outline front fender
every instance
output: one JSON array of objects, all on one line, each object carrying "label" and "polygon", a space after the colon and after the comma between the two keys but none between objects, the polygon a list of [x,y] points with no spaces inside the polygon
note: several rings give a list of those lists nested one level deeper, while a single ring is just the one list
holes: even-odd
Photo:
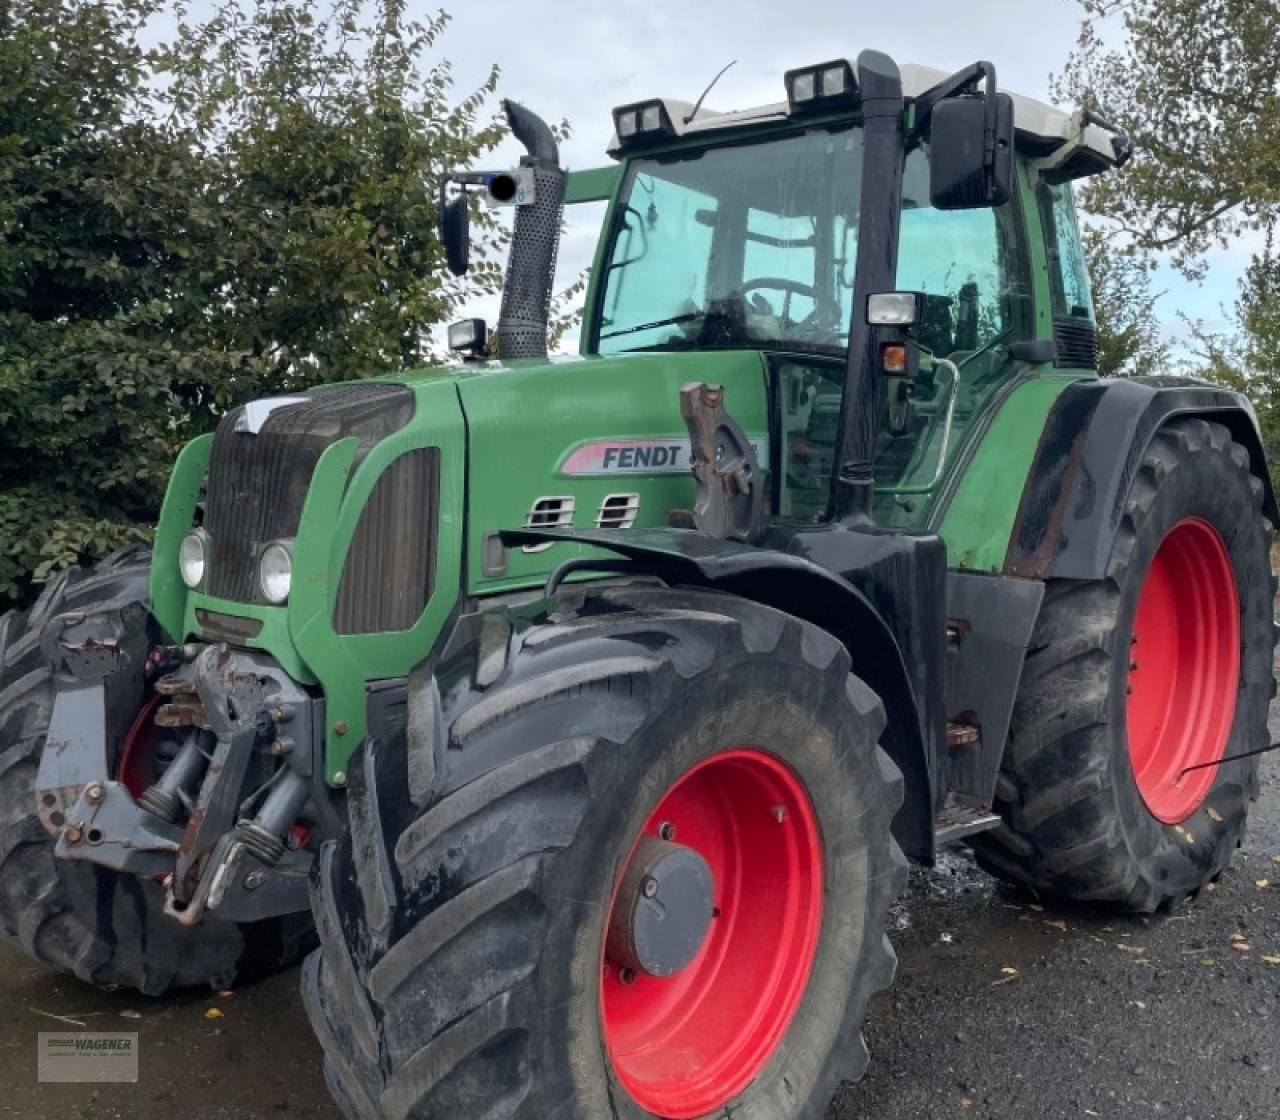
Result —
[{"label": "front fender", "polygon": [[[503,544],[511,546],[552,541],[569,542],[606,549],[633,561],[635,571],[654,575],[668,583],[704,586],[735,594],[807,620],[832,634],[849,650],[853,672],[871,686],[885,704],[889,725],[881,744],[905,775],[905,802],[894,824],[895,837],[908,855],[925,863],[933,861],[935,790],[939,783],[933,754],[926,740],[918,687],[893,629],[867,595],[845,579],[803,555],[715,538],[695,531],[666,528],[635,528],[623,530],[510,530],[502,533]],[[582,560],[579,570],[590,570],[590,561]]]}]

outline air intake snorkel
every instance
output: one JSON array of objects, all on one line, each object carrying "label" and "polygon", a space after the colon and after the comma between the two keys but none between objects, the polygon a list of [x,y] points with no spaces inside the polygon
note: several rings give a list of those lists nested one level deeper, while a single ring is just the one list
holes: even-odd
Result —
[{"label": "air intake snorkel", "polygon": [[[469,261],[467,186],[483,187],[490,205],[514,205],[517,210],[496,331],[498,356],[504,359],[546,359],[551,298],[568,174],[559,165],[558,147],[550,128],[535,113],[515,102],[505,99],[502,104],[513,134],[527,150],[516,170],[504,172],[453,172],[440,185],[440,232],[450,270],[459,276],[467,272]],[[450,198],[450,186],[463,188]]]}]

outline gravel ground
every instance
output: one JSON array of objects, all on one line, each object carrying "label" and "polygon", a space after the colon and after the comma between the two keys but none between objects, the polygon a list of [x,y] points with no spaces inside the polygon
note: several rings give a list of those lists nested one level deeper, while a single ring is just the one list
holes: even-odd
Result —
[{"label": "gravel ground", "polygon": [[[897,985],[873,1004],[866,1029],[873,1060],[867,1079],[837,1096],[827,1120],[1030,1120],[1088,1117],[1189,1120],[1274,1120],[1280,1113],[1280,966],[1264,959],[1280,951],[1280,814],[1280,759],[1264,760],[1264,797],[1255,810],[1250,840],[1231,871],[1198,901],[1170,917],[1123,921],[1083,909],[1049,906],[995,885],[957,851],[932,873],[917,872],[893,916],[900,966]],[[0,947],[0,1117],[102,1120],[270,1120],[340,1120],[323,1087],[319,1053],[301,1008],[296,970],[224,996],[199,993],[154,1002],[129,993],[103,993],[45,971]],[[35,1077],[36,1033],[70,1026],[49,1016],[65,1016],[94,1031],[140,1031],[141,1076],[138,1085],[39,1085]]]}]

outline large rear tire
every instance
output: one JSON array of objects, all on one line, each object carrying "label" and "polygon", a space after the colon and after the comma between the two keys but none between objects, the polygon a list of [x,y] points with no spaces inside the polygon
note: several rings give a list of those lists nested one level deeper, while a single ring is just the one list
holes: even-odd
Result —
[{"label": "large rear tire", "polygon": [[[54,704],[55,682],[40,646],[41,631],[54,616],[74,611],[88,615],[108,611],[129,617],[133,633],[145,628],[149,552],[133,548],[110,557],[88,572],[74,568],[57,575],[27,613],[11,612],[0,619],[0,935],[35,961],[93,984],[137,989],[149,996],[192,985],[227,986],[238,977],[269,971],[298,959],[314,943],[309,914],[240,926],[208,919],[192,929],[163,915],[163,891],[158,883],[84,863],[54,859],[54,840],[37,815],[35,782]],[[109,712],[123,722],[121,729],[109,729],[109,739],[119,739],[143,703],[141,675],[135,672],[128,679],[108,678]]]},{"label": "large rear tire", "polygon": [[[366,750],[351,789],[352,838],[324,848],[314,900],[322,946],[304,968],[304,993],[334,1095],[350,1118],[632,1120],[733,1115],[744,1120],[820,1120],[840,1082],[861,1076],[867,1059],[860,1032],[867,1000],[892,980],[895,959],[885,936],[886,908],[902,886],[906,866],[889,830],[902,796],[901,777],[877,744],[884,718],[878,699],[851,675],[844,648],[815,627],[753,604],[709,592],[630,587],[567,593],[577,604],[506,630],[496,620],[410,685],[410,735]],[[619,962],[608,929],[637,899],[628,893],[641,848],[710,868],[715,907],[695,957],[666,980]]]},{"label": "large rear tire", "polygon": [[1223,426],[1199,419],[1171,422],[1156,435],[1134,478],[1105,581],[1051,581],[1028,657],[997,793],[1003,826],[972,841],[980,862],[991,872],[1044,893],[1111,904],[1132,912],[1150,912],[1191,895],[1227,867],[1244,834],[1248,809],[1258,790],[1258,758],[1228,760],[1268,746],[1267,712],[1274,689],[1274,583],[1269,558],[1272,528],[1262,512],[1262,484],[1251,473],[1248,453]]}]

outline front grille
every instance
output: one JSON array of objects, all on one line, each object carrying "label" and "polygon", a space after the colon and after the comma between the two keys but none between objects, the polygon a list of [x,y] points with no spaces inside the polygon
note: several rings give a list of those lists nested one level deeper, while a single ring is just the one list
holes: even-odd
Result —
[{"label": "front grille", "polygon": [[1062,368],[1096,369],[1098,356],[1096,330],[1095,326],[1087,320],[1078,318],[1060,318],[1054,320],[1054,338],[1057,354],[1057,367]]},{"label": "front grille", "polygon": [[257,598],[255,571],[260,552],[271,541],[296,537],[302,508],[317,461],[328,446],[351,435],[359,439],[357,462],[374,444],[407,424],[415,411],[412,393],[404,387],[371,382],[316,388],[275,408],[255,432],[246,429],[245,408],[232,409],[219,423],[211,452],[204,526],[213,541],[206,586],[211,596],[249,603]]},{"label": "front grille", "polygon": [[380,476],[359,519],[345,562],[334,613],[334,630],[341,634],[371,633],[407,630],[417,622],[433,591],[436,559],[440,449],[426,448],[403,453]]}]

